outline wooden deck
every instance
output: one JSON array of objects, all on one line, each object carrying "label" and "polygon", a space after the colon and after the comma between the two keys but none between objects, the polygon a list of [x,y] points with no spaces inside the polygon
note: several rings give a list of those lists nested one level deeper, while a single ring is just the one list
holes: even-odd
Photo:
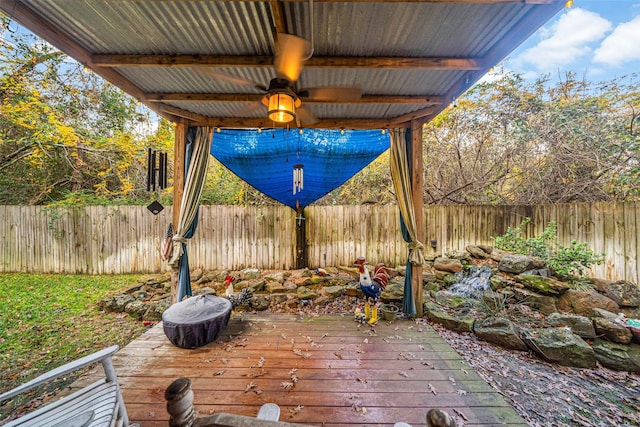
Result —
[{"label": "wooden deck", "polygon": [[[180,349],[168,342],[160,323],[118,352],[113,359],[130,417],[143,426],[167,426],[168,416],[165,409],[164,390],[177,377],[190,377],[195,397],[194,405],[199,414],[207,415],[219,412],[255,416],[260,406],[270,401],[281,406],[281,421],[317,425],[339,426],[354,425],[392,425],[400,420],[416,426],[425,426],[425,413],[431,408],[440,408],[465,419],[465,425],[527,425],[503,398],[481,379],[465,361],[429,326],[405,320],[378,323],[375,327],[357,324],[350,316],[323,316],[314,318],[275,314],[235,314],[215,343],[193,350]],[[286,382],[295,384],[287,389]]]}]

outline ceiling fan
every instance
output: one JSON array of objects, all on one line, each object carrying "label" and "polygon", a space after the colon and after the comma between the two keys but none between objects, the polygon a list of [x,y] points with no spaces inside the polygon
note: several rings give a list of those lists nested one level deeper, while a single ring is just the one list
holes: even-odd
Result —
[{"label": "ceiling fan", "polygon": [[278,33],[275,45],[274,67],[276,72],[276,77],[272,78],[268,86],[261,85],[254,82],[209,69],[203,72],[209,75],[234,84],[249,85],[266,93],[260,101],[241,112],[248,113],[266,105],[268,117],[275,122],[282,123],[288,123],[295,120],[298,127],[317,123],[317,119],[309,110],[302,105],[305,99],[316,101],[354,101],[360,99],[363,91],[358,87],[345,87],[331,86],[297,89],[295,85],[302,70],[304,61],[310,58],[312,50],[311,43],[301,37],[284,33]]}]

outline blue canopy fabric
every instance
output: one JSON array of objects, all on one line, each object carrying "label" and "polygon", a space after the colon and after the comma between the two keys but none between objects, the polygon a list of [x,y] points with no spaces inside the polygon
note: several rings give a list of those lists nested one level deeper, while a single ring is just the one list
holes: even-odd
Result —
[{"label": "blue canopy fabric", "polygon": [[[286,129],[265,130],[232,130],[224,129],[214,132],[212,140],[211,153],[214,157],[239,177],[261,192],[295,210],[297,205],[303,208],[317,200],[341,185],[374,160],[390,147],[389,133],[381,130],[356,130]],[[295,194],[293,186],[293,171],[296,164],[303,164],[303,189]]]}]

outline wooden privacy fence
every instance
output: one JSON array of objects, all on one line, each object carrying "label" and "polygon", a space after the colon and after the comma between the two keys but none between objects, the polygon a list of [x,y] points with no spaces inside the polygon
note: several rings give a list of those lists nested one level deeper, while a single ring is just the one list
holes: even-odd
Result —
[{"label": "wooden privacy fence", "polygon": [[[201,206],[198,229],[187,246],[191,268],[236,270],[247,267],[266,269],[291,269],[295,267],[296,221],[302,221],[306,229],[308,267],[351,265],[357,256],[365,256],[370,263],[382,262],[392,266],[405,264],[407,251],[399,228],[399,214],[396,206],[310,206],[305,209],[305,220],[297,219],[294,211],[285,206],[253,207],[223,206]],[[154,217],[145,207],[133,206],[91,207],[68,209],[51,209],[38,206],[0,206],[0,272],[75,273],[99,274],[152,273],[167,271],[168,267],[160,260],[159,249],[171,216],[170,207]],[[625,279],[638,283],[640,279],[637,266],[640,255],[640,239],[637,232],[640,221],[640,203],[587,203],[579,204],[528,206],[425,206],[425,245],[427,254],[442,254],[452,250],[461,251],[469,244],[492,244],[492,237],[503,234],[508,228],[518,226],[526,216],[533,220],[526,230],[526,237],[539,236],[551,220],[558,224],[558,241],[567,246],[573,239],[586,242],[593,251],[606,253],[606,263],[593,268],[592,275],[613,280]]]}]

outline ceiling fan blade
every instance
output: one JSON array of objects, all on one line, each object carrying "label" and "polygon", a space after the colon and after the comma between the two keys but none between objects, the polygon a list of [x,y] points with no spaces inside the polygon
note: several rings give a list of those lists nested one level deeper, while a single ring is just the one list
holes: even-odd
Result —
[{"label": "ceiling fan blade", "polygon": [[266,87],[249,80],[237,76],[233,76],[228,74],[217,71],[211,68],[202,68],[197,71],[207,76],[230,83],[238,85],[249,86],[260,90],[267,91]]},{"label": "ceiling fan blade", "polygon": [[356,101],[361,99],[362,95],[362,89],[359,87],[349,87],[327,86],[325,87],[306,88],[299,91],[299,96],[303,98],[308,98],[315,101]]},{"label": "ceiling fan blade", "polygon": [[302,69],[303,63],[310,56],[311,50],[311,45],[307,40],[290,34],[282,33],[278,33],[275,48],[274,66],[278,77],[285,78],[292,84],[297,80]]},{"label": "ceiling fan blade", "polygon": [[318,123],[319,120],[316,118],[314,114],[310,112],[307,108],[301,106],[296,109],[296,119],[298,127],[306,125],[312,125]]}]

